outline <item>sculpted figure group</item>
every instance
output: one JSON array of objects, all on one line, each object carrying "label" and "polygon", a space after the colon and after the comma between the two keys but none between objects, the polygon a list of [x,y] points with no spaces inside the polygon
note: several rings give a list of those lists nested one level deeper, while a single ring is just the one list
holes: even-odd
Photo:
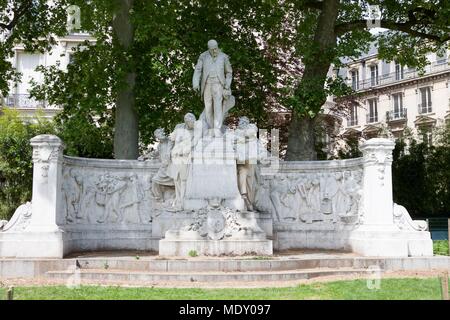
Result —
[{"label": "sculpted figure group", "polygon": [[274,218],[281,222],[297,222],[310,224],[311,223],[324,221],[331,223],[335,223],[339,222],[352,224],[360,222],[362,190],[362,171],[339,171],[327,173],[293,174],[280,174],[272,180],[267,188],[263,188],[265,195],[261,198],[270,200],[261,203],[267,208],[263,211],[273,213]]},{"label": "sculpted figure group", "polygon": [[192,163],[193,155],[200,141],[203,148],[214,139],[231,139],[237,161],[238,183],[239,190],[248,210],[253,210],[252,201],[254,201],[254,191],[252,187],[254,178],[254,166],[257,156],[249,156],[249,154],[256,154],[264,148],[258,148],[257,129],[246,117],[240,118],[238,127],[234,132],[223,125],[224,118],[235,103],[234,98],[231,93],[232,69],[228,56],[219,50],[216,40],[209,40],[208,45],[208,50],[201,54],[196,65],[192,81],[194,90],[199,93],[204,104],[204,110],[198,119],[191,113],[185,114],[184,123],[177,125],[172,133],[167,136],[162,129],[155,130],[155,137],[159,143],[158,150],[161,166],[158,172],[152,179],[152,192],[155,200],[161,202],[165,201],[163,190],[171,187],[175,189],[175,197],[170,206],[176,210],[182,210],[188,177]]},{"label": "sculpted figure group", "polygon": [[[203,137],[200,133],[203,132],[201,119],[197,121],[193,114],[189,113],[184,116],[185,122],[176,126],[175,130],[167,136],[162,128],[155,131],[155,136],[158,142],[157,153],[161,162],[161,166],[152,179],[152,192],[154,199],[158,202],[163,202],[168,199],[164,195],[164,190],[175,188],[175,199],[169,199],[170,205],[174,210],[182,210],[187,181],[193,161],[192,155],[196,147]],[[240,117],[239,124],[235,131],[230,131],[224,139],[232,139],[233,143],[234,152],[236,156],[238,188],[243,199],[244,199],[247,210],[252,211],[254,206],[252,204],[255,200],[255,192],[254,188],[255,180],[255,165],[258,160],[263,161],[267,158],[266,152],[257,139],[257,127],[249,122],[248,117]]]},{"label": "sculpted figure group", "polygon": [[193,113],[187,113],[184,117],[184,122],[177,125],[171,134],[167,134],[160,128],[154,132],[158,145],[152,156],[160,159],[160,166],[155,174],[149,174],[146,178],[132,174],[116,175],[107,173],[100,176],[81,177],[76,170],[70,169],[64,173],[63,191],[67,223],[75,223],[86,221],[103,224],[112,222],[120,223],[126,220],[144,223],[148,223],[152,220],[148,213],[158,208],[175,211],[184,210],[186,190],[192,184],[194,173],[193,162],[198,152],[202,154],[211,146],[220,153],[223,148],[231,148],[234,157],[237,187],[246,210],[269,213],[280,222],[312,223],[317,221],[340,222],[356,222],[360,210],[361,190],[361,174],[357,172],[333,172],[321,174],[290,173],[273,176],[264,176],[258,169],[257,163],[264,165],[270,162],[269,154],[257,138],[258,128],[245,117],[239,118],[238,126],[233,130],[222,124],[227,113],[234,105],[234,99],[231,93],[232,70],[228,56],[220,51],[216,41],[212,40],[208,42],[208,50],[201,54],[196,65],[193,78],[193,89],[200,92],[205,108],[198,121]]}]

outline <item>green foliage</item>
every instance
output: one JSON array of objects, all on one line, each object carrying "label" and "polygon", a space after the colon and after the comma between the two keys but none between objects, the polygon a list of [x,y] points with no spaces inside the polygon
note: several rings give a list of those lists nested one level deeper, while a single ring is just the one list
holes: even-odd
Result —
[{"label": "green foliage", "polygon": [[[116,286],[112,287],[102,286],[81,286],[75,289],[71,289],[64,286],[33,286],[15,287],[15,300],[187,300],[282,300],[286,299],[291,300],[331,299],[337,300],[442,300],[440,280],[436,277],[431,278],[405,278],[401,279],[389,278],[382,278],[380,289],[372,290],[368,288],[366,279],[326,282],[319,282],[289,287],[249,288],[204,289],[198,288],[145,288],[139,287],[133,288]],[[0,288],[0,298],[5,296],[6,288]]]},{"label": "green foliage", "polygon": [[[92,125],[92,119],[101,123],[102,130],[97,130],[97,134],[106,134],[101,141],[105,141],[114,134],[114,104],[117,93],[123,84],[119,81],[131,66],[136,72],[135,98],[139,121],[141,145],[144,146],[152,142],[154,129],[163,127],[170,131],[178,123],[182,121],[184,113],[191,112],[199,116],[203,108],[201,100],[192,89],[193,67],[201,53],[207,50],[206,44],[209,39],[215,38],[224,52],[230,56],[234,72],[233,92],[238,103],[232,110],[234,116],[247,115],[261,127],[269,128],[267,110],[276,104],[281,105],[286,102],[282,91],[291,86],[289,74],[299,74],[299,64],[288,42],[277,32],[286,28],[285,12],[293,12],[290,8],[283,6],[274,6],[274,1],[256,1],[252,2],[232,1],[163,1],[155,2],[140,0],[134,2],[132,17],[134,28],[134,41],[132,49],[126,52],[110,40],[113,35],[109,26],[112,18],[113,6],[99,0],[89,2],[73,0],[73,4],[81,7],[82,29],[92,33],[97,42],[81,44],[73,53],[74,61],[65,72],[54,66],[44,70],[44,85],[36,85],[32,93],[38,98],[65,107],[58,122],[62,125],[67,125],[69,120],[79,124],[86,120]],[[70,149],[73,154],[92,156],[88,151],[75,147]],[[64,141],[69,145],[81,140],[69,135]],[[102,149],[103,157],[113,157],[106,145]],[[286,82],[281,89],[276,86],[279,79]],[[254,36],[255,31],[260,34],[260,44]]]},{"label": "green foliage", "polygon": [[[437,127],[433,130],[433,146],[419,141],[413,136],[408,128],[405,129],[405,133],[402,139],[397,140],[393,153],[392,174],[393,192],[394,202],[404,206],[413,217],[444,216],[449,216],[450,200],[450,123]],[[339,150],[337,159],[344,159],[361,157],[362,153],[359,149],[357,137],[351,136],[345,139],[348,148]]]},{"label": "green foliage", "polygon": [[40,134],[53,134],[55,130],[51,122],[44,119],[39,115],[30,122],[24,122],[16,110],[2,109],[3,114],[0,117],[0,216],[0,220],[4,219],[7,220],[11,217],[17,207],[27,201],[31,201],[32,181],[32,149],[29,141],[31,138]]},{"label": "green foliage", "polygon": [[190,250],[188,253],[189,256],[192,257],[197,257],[198,255],[197,251],[195,250]]},{"label": "green foliage", "polygon": [[340,159],[345,159],[358,158],[362,156],[362,152],[359,150],[359,146],[358,137],[354,136],[355,135],[351,135],[345,138],[344,138],[347,148],[345,149],[339,149],[337,158]]},{"label": "green foliage", "polygon": [[450,205],[450,125],[445,126],[434,131],[435,141],[432,146],[411,139],[406,153],[406,141],[398,141],[394,151],[394,159],[392,168],[394,201],[406,207],[412,216],[420,217],[427,216],[448,216]]},{"label": "green foliage", "polygon": [[450,169],[448,161],[450,150],[443,147],[428,147],[426,144],[413,141],[409,148],[409,154],[403,154],[404,145],[401,142],[396,145],[396,149],[400,149],[394,152],[393,173],[393,185],[394,201],[406,207],[412,216],[416,217],[437,215],[448,215],[450,206],[450,195],[449,191],[450,175]]},{"label": "green foliage", "polygon": [[440,255],[449,256],[449,241],[447,240],[435,240],[437,241],[433,241],[433,253],[436,255]]},{"label": "green foliage", "polygon": [[9,60],[14,57],[14,46],[20,43],[24,46],[25,50],[32,52],[50,50],[51,46],[55,44],[55,36],[66,34],[66,13],[65,9],[69,2],[65,0],[59,0],[52,3],[46,0],[0,0],[0,33],[2,37],[0,43],[0,94],[7,95],[9,87],[8,81],[15,81],[19,80],[21,75],[13,68]]}]

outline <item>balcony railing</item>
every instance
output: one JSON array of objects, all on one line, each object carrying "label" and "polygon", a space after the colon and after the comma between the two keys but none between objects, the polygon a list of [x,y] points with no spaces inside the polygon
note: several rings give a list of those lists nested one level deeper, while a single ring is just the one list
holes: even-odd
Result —
[{"label": "balcony railing", "polygon": [[348,118],[347,121],[347,126],[357,126],[358,124],[358,119],[355,118],[351,119],[353,118]]},{"label": "balcony railing", "polygon": [[426,66],[423,74],[419,74],[419,72],[415,69],[406,69],[402,72],[394,72],[387,74],[383,75],[379,75],[378,77],[373,79],[369,77],[368,79],[362,80],[357,83],[352,82],[352,80],[347,80],[347,84],[355,90],[363,90],[373,88],[380,86],[386,85],[400,81],[417,78],[428,75],[441,72],[446,70],[450,70],[449,59],[443,59]]},{"label": "balcony railing", "polygon": [[418,104],[418,113],[421,114],[431,113],[432,111],[432,103],[430,100],[428,103],[422,104],[423,103]]},{"label": "balcony railing", "polygon": [[31,109],[42,108],[46,108],[47,106],[47,102],[45,101],[39,101],[35,99],[30,97],[30,95],[24,94],[14,94],[8,96],[4,99],[4,103],[7,107],[12,108],[24,108]]},{"label": "balcony railing", "polygon": [[372,114],[368,113],[370,114],[366,114],[366,123],[374,123],[378,122],[378,114]]},{"label": "balcony railing", "polygon": [[407,108],[403,108],[399,110],[394,110],[386,112],[386,117],[387,121],[404,120],[408,119],[407,118]]}]

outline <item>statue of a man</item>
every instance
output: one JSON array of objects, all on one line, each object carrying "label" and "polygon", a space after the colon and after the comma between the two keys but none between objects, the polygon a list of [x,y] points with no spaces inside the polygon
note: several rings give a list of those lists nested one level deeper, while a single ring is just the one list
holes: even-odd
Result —
[{"label": "statue of a man", "polygon": [[205,105],[205,109],[203,113],[208,129],[212,129],[215,136],[221,136],[221,130],[223,123],[224,117],[228,110],[234,106],[234,103],[230,103],[232,99],[230,87],[232,80],[232,69],[228,56],[219,50],[217,41],[211,39],[208,43],[208,51],[201,54],[196,65],[193,78],[193,86],[194,90],[199,91],[203,100]]},{"label": "statue of a man", "polygon": [[258,129],[255,125],[251,124],[248,118],[246,116],[239,118],[239,123],[235,133],[235,144],[237,161],[238,183],[238,187],[245,204],[248,211],[253,211],[253,207],[252,203],[254,199],[254,186],[255,166],[257,158],[257,133]]},{"label": "statue of a man", "polygon": [[161,162],[161,166],[158,171],[152,179],[152,191],[153,195],[157,201],[164,201],[164,197],[162,188],[163,186],[170,187],[174,187],[174,182],[172,178],[168,175],[168,169],[171,159],[171,155],[172,143],[165,133],[163,128],[159,128],[155,130],[154,135],[159,143],[157,151]]},{"label": "statue of a man", "polygon": [[196,143],[196,134],[195,136],[196,120],[195,116],[191,113],[187,113],[184,118],[185,122],[176,126],[174,131],[170,134],[169,138],[173,145],[171,152],[171,163],[168,170],[167,175],[173,179],[175,187],[175,200],[173,206],[177,209],[183,209],[183,203],[186,187],[186,183],[191,165],[192,151]]}]

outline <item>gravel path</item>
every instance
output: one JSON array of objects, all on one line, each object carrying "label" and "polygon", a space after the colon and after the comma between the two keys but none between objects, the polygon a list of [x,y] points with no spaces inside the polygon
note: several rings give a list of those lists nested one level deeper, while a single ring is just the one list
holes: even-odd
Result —
[{"label": "gravel path", "polygon": [[[275,281],[239,282],[217,282],[213,283],[193,282],[154,282],[148,283],[144,282],[137,285],[129,284],[122,282],[95,282],[97,281],[82,282],[81,285],[119,286],[126,287],[144,287],[167,288],[203,288],[207,289],[230,288],[254,288],[277,287],[292,287],[301,284],[308,284],[324,282],[330,282],[344,280],[350,280],[370,278],[370,276],[362,276],[347,275],[343,276],[323,276],[318,278],[297,280]],[[66,281],[62,280],[40,279],[9,279],[0,281],[0,286],[43,286],[66,285]],[[442,275],[442,271],[428,271],[406,271],[384,272],[381,278],[422,278],[437,277]]]}]

